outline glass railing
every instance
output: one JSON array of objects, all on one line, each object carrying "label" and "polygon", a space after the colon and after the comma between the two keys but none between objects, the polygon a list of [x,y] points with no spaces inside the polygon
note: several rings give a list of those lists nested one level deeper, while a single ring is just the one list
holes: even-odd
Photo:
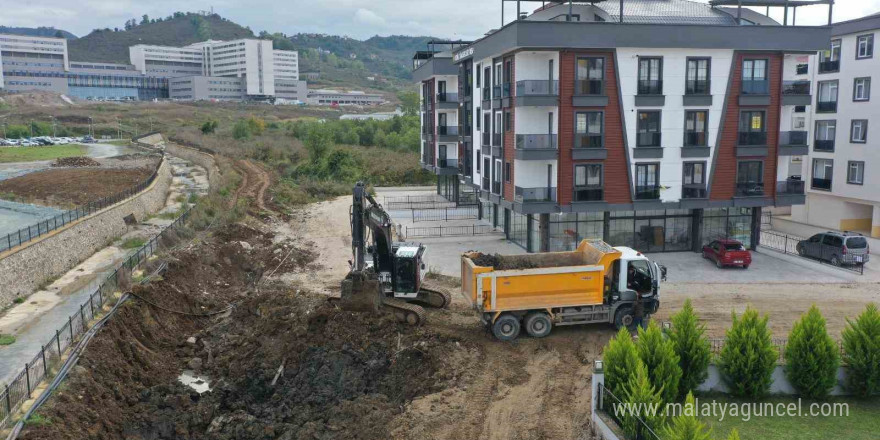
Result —
[{"label": "glass railing", "polygon": [[835,145],[835,140],[820,140],[818,139],[814,141],[814,151],[834,151]]},{"label": "glass railing", "polygon": [[809,95],[811,90],[811,85],[810,81],[800,80],[795,81],[783,81],[783,89],[782,91],[784,95]]},{"label": "glass railing", "polygon": [[637,134],[637,147],[657,147],[661,146],[661,133],[653,132],[642,132]]},{"label": "glass railing", "polygon": [[557,135],[553,134],[520,134],[516,136],[516,149],[557,149]]},{"label": "glass railing", "polygon": [[494,181],[496,182],[492,182],[492,193],[497,194],[501,194],[501,189],[502,185],[500,181]]},{"label": "glass railing", "polygon": [[493,99],[497,99],[501,98],[501,91],[502,89],[500,85],[495,85],[497,86],[493,86],[492,93],[492,95]]},{"label": "glass railing", "polygon": [[765,95],[769,94],[769,82],[765,79],[763,80],[742,80],[742,93],[749,95]]},{"label": "glass railing", "polygon": [[576,80],[575,87],[575,95],[604,95],[604,80]]},{"label": "glass railing", "polygon": [[485,146],[490,146],[491,144],[491,134],[488,132],[483,132],[482,135],[482,145]]},{"label": "glass railing", "polygon": [[604,197],[604,192],[602,187],[575,187],[573,193],[573,197],[574,201],[578,202],[597,201],[602,201]]},{"label": "glass railing", "polygon": [[485,101],[491,100],[490,91],[489,87],[483,87],[482,90],[482,99]]},{"label": "glass railing", "polygon": [[707,137],[705,132],[685,132],[685,146],[707,146]]},{"label": "glass railing", "polygon": [[659,199],[659,194],[660,190],[659,186],[655,185],[650,185],[648,186],[636,186],[635,191],[635,198],[639,200],[648,200]]},{"label": "glass railing", "polygon": [[511,96],[511,87],[510,83],[503,83],[502,86],[502,95],[505,99],[506,98]]},{"label": "glass railing", "polygon": [[558,81],[554,80],[525,80],[516,82],[516,96],[553,96],[558,95],[559,91],[558,86]]},{"label": "glass railing", "polygon": [[459,133],[459,126],[437,126],[437,134],[441,136],[457,136]]},{"label": "glass railing", "polygon": [[454,158],[440,158],[437,163],[439,168],[458,168],[458,159]]},{"label": "glass railing", "polygon": [[761,182],[741,182],[736,184],[736,196],[743,197],[764,196],[764,184]]},{"label": "glass railing", "polygon": [[832,184],[831,179],[821,178],[812,178],[812,188],[814,189],[827,190],[831,190]]},{"label": "glass railing", "polygon": [[817,112],[836,112],[837,108],[837,101],[818,101],[817,104]]},{"label": "glass railing", "polygon": [[555,187],[535,187],[531,188],[515,187],[515,201],[520,203],[537,202],[555,202],[557,192]]},{"label": "glass railing", "polygon": [[502,146],[502,135],[499,133],[494,133],[492,136],[492,146]]},{"label": "glass railing", "polygon": [[767,144],[767,132],[739,132],[738,141],[738,145],[743,146],[762,146]]},{"label": "glass railing", "polygon": [[788,145],[807,146],[808,131],[784,131],[780,133],[780,145]]},{"label": "glass railing", "polygon": [[710,94],[710,80],[686,80],[686,89],[685,93],[688,95],[706,95]]},{"label": "glass railing", "polygon": [[840,61],[838,60],[832,61],[823,61],[819,63],[819,73],[835,72],[839,71],[840,65]]},{"label": "glass railing", "polygon": [[778,181],[776,184],[776,193],[784,195],[801,195],[805,194],[805,182],[800,180],[792,180],[791,179],[784,181]]},{"label": "glass railing", "polygon": [[682,199],[697,199],[706,198],[707,194],[706,189],[704,185],[694,185],[684,184],[682,191]]},{"label": "glass railing", "polygon": [[663,95],[663,84],[662,80],[638,80],[638,87],[637,85],[639,95]]},{"label": "glass railing", "polygon": [[593,134],[575,133],[575,148],[603,148],[603,136],[601,135]]},{"label": "glass railing", "polygon": [[459,97],[458,93],[452,93],[446,92],[448,93],[437,93],[437,102],[442,103],[447,102],[452,103],[456,103],[459,101]]},{"label": "glass railing", "polygon": [[483,177],[482,182],[482,189],[486,191],[489,191],[490,189],[490,181],[489,177]]}]

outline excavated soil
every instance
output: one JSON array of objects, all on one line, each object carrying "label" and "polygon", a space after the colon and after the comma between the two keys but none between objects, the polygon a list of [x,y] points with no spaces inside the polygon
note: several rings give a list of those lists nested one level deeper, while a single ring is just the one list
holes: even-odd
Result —
[{"label": "excavated soil", "polygon": [[488,254],[476,253],[472,258],[472,260],[477,266],[492,267],[497,270],[514,270],[535,268],[539,266],[534,262],[524,258],[519,258],[516,256],[503,256],[499,254]]},{"label": "excavated soil", "polygon": [[66,209],[103,198],[131,188],[148,178],[156,167],[152,166],[135,168],[102,168],[98,167],[76,168],[60,168],[34,172],[7,180],[0,181],[0,193],[10,193],[15,195],[18,201]]},{"label": "excavated soil", "polygon": [[56,159],[51,166],[54,167],[93,167],[100,166],[101,163],[89,157],[83,156],[77,156],[73,157],[68,157]]}]

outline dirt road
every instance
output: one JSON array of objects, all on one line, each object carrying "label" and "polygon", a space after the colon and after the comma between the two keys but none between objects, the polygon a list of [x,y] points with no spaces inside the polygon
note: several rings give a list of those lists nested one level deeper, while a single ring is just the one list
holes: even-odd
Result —
[{"label": "dirt road", "polygon": [[251,209],[257,214],[267,211],[266,204],[267,206],[266,192],[272,180],[271,174],[258,165],[248,160],[239,160],[233,162],[233,167],[242,179],[241,183],[232,200],[230,207],[234,205],[240,197],[246,197],[250,199],[252,203]]}]

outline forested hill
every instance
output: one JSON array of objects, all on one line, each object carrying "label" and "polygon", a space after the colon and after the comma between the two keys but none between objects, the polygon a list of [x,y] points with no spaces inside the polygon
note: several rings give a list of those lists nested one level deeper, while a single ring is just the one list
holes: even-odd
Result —
[{"label": "forested hill", "polygon": [[45,37],[51,37],[71,39],[76,39],[77,36],[67,31],[54,28],[55,27],[40,27],[34,28],[20,27],[0,26],[0,34],[24,35],[28,36]]}]

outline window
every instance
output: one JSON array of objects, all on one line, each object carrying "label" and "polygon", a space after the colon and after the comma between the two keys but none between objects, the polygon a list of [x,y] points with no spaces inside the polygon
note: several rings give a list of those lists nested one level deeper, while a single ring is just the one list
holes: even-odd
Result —
[{"label": "window", "polygon": [[587,58],[578,58],[577,61],[575,95],[600,95],[604,94],[604,73],[605,75],[604,63],[605,59],[601,57],[591,57]]},{"label": "window", "polygon": [[750,110],[741,112],[738,145],[751,146],[767,145],[767,135],[765,127],[765,111]]},{"label": "window", "polygon": [[827,50],[820,52],[819,69],[819,73],[835,72],[839,71],[840,64],[841,44],[841,40],[832,40],[830,48]]},{"label": "window", "polygon": [[682,198],[706,198],[706,193],[705,168],[706,163],[704,162],[685,162],[683,169],[683,181]]},{"label": "window", "polygon": [[856,143],[866,143],[867,130],[868,126],[868,120],[853,120],[851,124],[851,142]]},{"label": "window", "polygon": [[686,94],[691,95],[703,95],[710,94],[709,80],[710,76],[710,59],[706,58],[693,58],[687,60],[686,85]]},{"label": "window", "polygon": [[505,111],[504,114],[504,131],[509,131],[512,129],[511,116],[511,112],[509,111]]},{"label": "window", "polygon": [[867,77],[862,78],[855,78],[854,82],[853,97],[853,101],[868,101],[870,98],[870,92],[871,78]]},{"label": "window", "polygon": [[475,69],[476,71],[476,80],[475,78],[477,88],[480,88],[481,80],[481,70],[479,65],[477,65]]},{"label": "window", "polygon": [[819,91],[817,99],[817,112],[836,112],[838,96],[838,80],[832,81],[822,81],[818,83],[818,87]]},{"label": "window", "polygon": [[602,164],[575,165],[574,201],[599,201],[603,200],[602,176]]},{"label": "window", "polygon": [[736,196],[741,197],[764,196],[763,171],[763,161],[742,161],[738,163],[737,173]]},{"label": "window", "polygon": [[604,116],[602,112],[581,112],[576,113],[575,136],[575,148],[602,148],[604,145],[603,132],[603,122]]},{"label": "window", "polygon": [[764,59],[756,60],[748,59],[743,61],[742,93],[747,94],[769,94],[769,83],[767,79],[767,67],[768,61]]},{"label": "window", "polygon": [[504,167],[504,180],[509,183],[511,180],[511,166],[510,162],[505,162]]},{"label": "window", "polygon": [[805,113],[806,111],[806,106],[804,105],[794,106],[794,112],[797,113]]},{"label": "window", "polygon": [[832,187],[833,167],[833,159],[813,159],[812,184],[812,188],[814,189],[830,191]]},{"label": "window", "polygon": [[874,34],[869,34],[857,37],[857,54],[856,58],[859,59],[871,58],[873,55],[873,50]]},{"label": "window", "polygon": [[659,199],[659,164],[636,164],[636,199]]},{"label": "window", "polygon": [[638,113],[637,130],[637,147],[661,147],[661,138],[660,119],[661,113],[658,111],[641,111]]},{"label": "window", "polygon": [[638,94],[643,95],[662,95],[662,58],[655,57],[647,58],[639,58],[638,85]]},{"label": "window", "polygon": [[707,146],[707,123],[708,111],[686,111],[685,116],[685,137],[684,146]]},{"label": "window", "polygon": [[864,182],[864,170],[865,162],[859,161],[848,161],[847,178],[847,183],[852,184],[862,185]]},{"label": "window", "polygon": [[809,64],[798,64],[796,67],[796,74],[801,75],[808,74],[809,68],[808,69]]},{"label": "window", "polygon": [[[476,119],[476,129],[479,130],[480,130],[481,124],[480,118],[478,116]],[[481,108],[477,106],[476,110],[476,114],[478,115],[482,114],[481,112]]]},{"label": "window", "polygon": [[814,150],[819,151],[834,151],[836,132],[836,121],[832,120],[821,120],[816,122],[816,130]]}]

